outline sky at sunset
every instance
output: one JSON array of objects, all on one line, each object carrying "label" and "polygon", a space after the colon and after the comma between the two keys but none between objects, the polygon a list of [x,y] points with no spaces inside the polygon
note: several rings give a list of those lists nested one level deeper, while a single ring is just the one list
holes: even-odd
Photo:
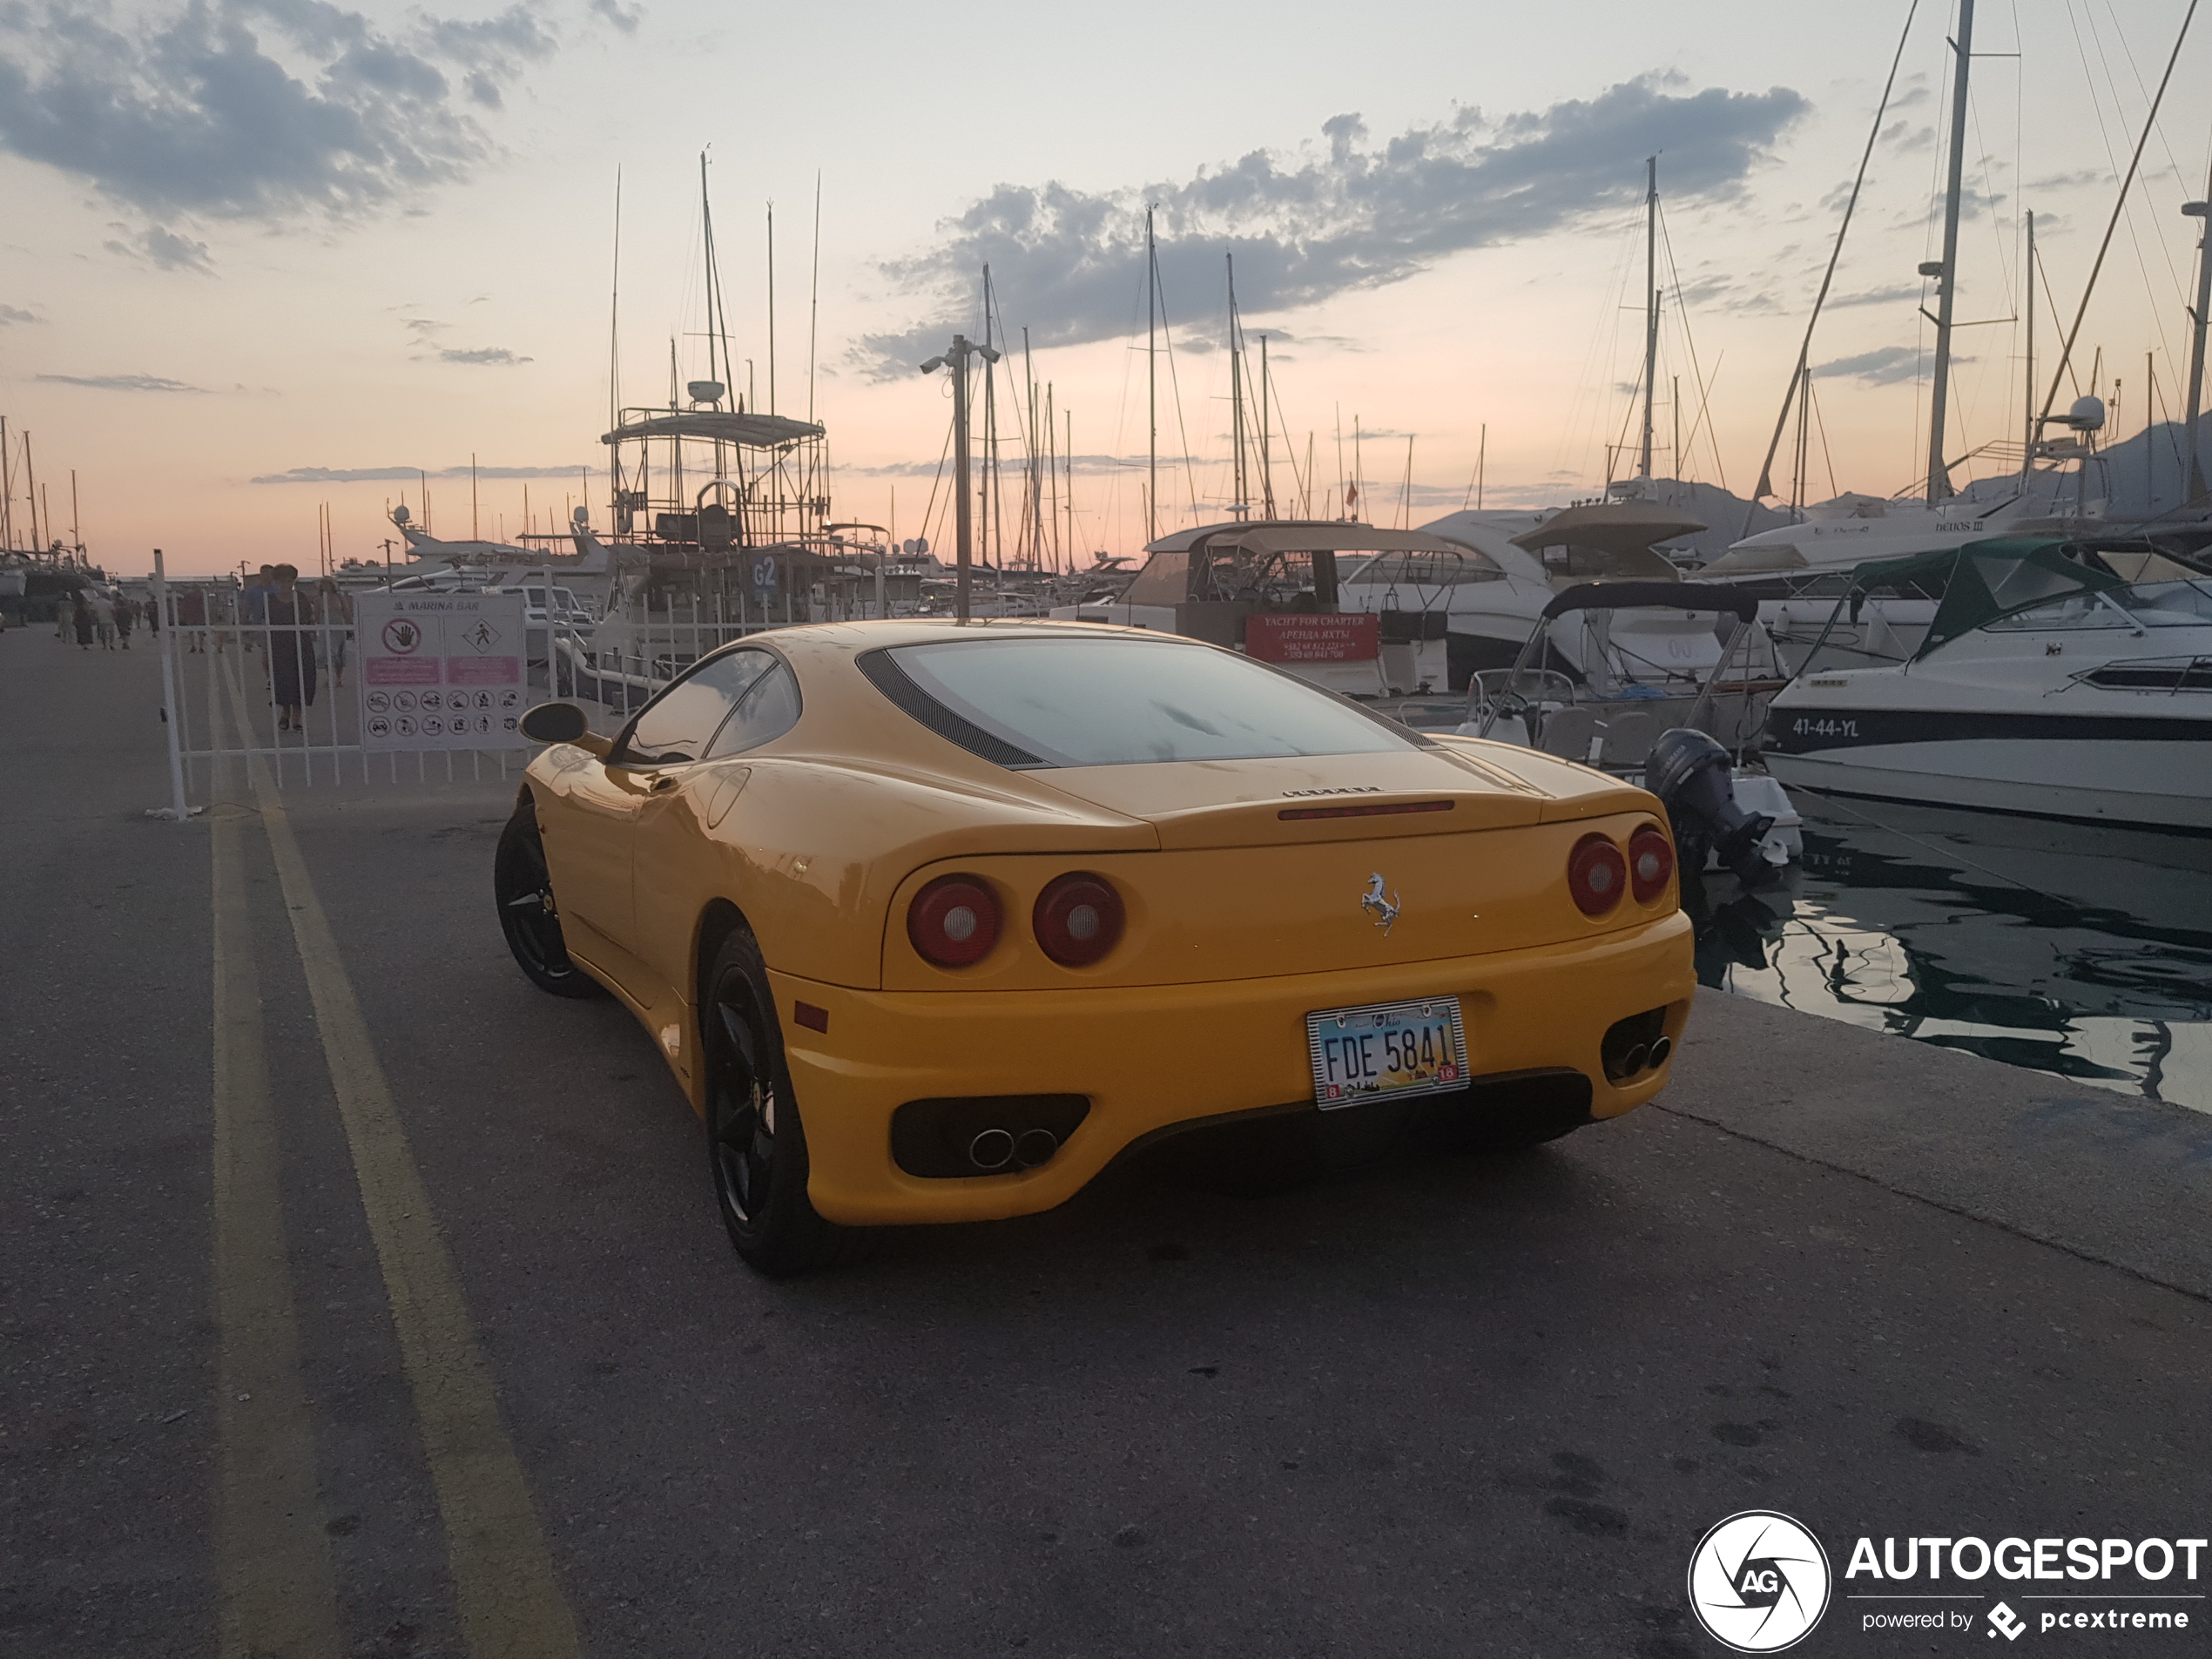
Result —
[{"label": "sky at sunset", "polygon": [[[511,536],[588,497],[603,527],[616,171],[622,174],[620,347],[624,401],[665,402],[671,337],[684,378],[705,374],[698,158],[705,151],[734,357],[774,408],[828,427],[836,514],[942,540],[948,388],[914,366],[980,323],[980,268],[992,265],[1001,314],[1073,428],[1076,536],[1083,550],[1132,550],[1144,537],[1143,206],[1156,203],[1174,369],[1162,364],[1163,526],[1220,517],[1230,496],[1224,254],[1232,253],[1247,337],[1269,336],[1280,506],[1296,506],[1310,443],[1312,510],[1333,516],[1357,448],[1364,517],[1417,523],[1460,507],[1482,461],[1487,505],[1556,504],[1601,487],[1641,363],[1643,158],[1657,151],[1666,226],[1656,469],[1750,492],[1907,10],[1907,0],[1827,7],[1449,4],[1116,9],[709,6],[689,0],[551,0],[498,9],[267,0],[26,1],[0,12],[0,415],[26,431],[57,534],[77,522],[95,559],[138,573],[158,544],[182,571],[284,557],[312,568],[326,502],[339,556],[378,556],[387,506],[429,485],[439,533],[469,534],[473,455],[480,533]],[[2037,296],[2041,374],[2076,304],[2187,0],[1982,0],[1970,118],[1952,453],[2018,436],[2023,415],[2021,212],[2035,212],[2048,287]],[[1921,5],[1813,358],[1819,420],[1806,496],[1907,489],[1922,468],[1934,256],[1952,13]],[[2212,37],[2188,38],[2075,349],[2082,390],[2098,355],[2119,436],[2180,411],[2200,199],[2212,152]],[[765,214],[775,203],[775,339],[767,330]]]}]

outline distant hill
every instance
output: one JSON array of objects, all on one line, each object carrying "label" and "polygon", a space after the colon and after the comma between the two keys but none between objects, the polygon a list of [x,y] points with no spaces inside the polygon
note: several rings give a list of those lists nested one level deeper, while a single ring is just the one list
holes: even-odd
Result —
[{"label": "distant hill", "polygon": [[[2182,464],[2185,451],[2181,422],[2164,422],[2100,450],[2096,461],[2109,494],[2108,518],[2140,519],[2169,512],[2180,506],[2187,491]],[[1716,484],[1658,479],[1646,485],[1642,498],[1681,509],[1708,525],[1707,530],[1663,543],[1665,550],[1693,551],[1700,563],[1711,562],[1743,537],[1793,522],[1787,511],[1752,503]],[[1514,535],[1534,526],[1558,508],[1537,509],[1495,509],[1453,513],[1420,527],[1449,536],[1456,526],[1482,523]],[[2002,479],[1983,478],[1965,492],[1969,498],[1995,502],[2006,494]],[[2200,429],[2200,449],[2208,477],[2212,477],[2212,416],[2208,416]],[[1847,491],[1833,502],[1815,502],[1813,510],[1885,498]],[[2093,501],[2101,491],[2093,482],[2089,493]]]},{"label": "distant hill", "polygon": [[[2148,517],[2168,512],[2181,505],[2187,491],[2184,464],[2186,451],[2182,422],[2168,421],[2101,450],[2100,458],[2110,492],[2109,517]],[[2212,470],[2212,419],[2200,421],[2199,454],[2207,474]]]},{"label": "distant hill", "polygon": [[[1791,522],[1786,513],[1749,502],[1718,485],[1656,478],[1644,486],[1641,499],[1676,509],[1709,526],[1705,530],[1663,543],[1664,550],[1692,551],[1700,563],[1712,561],[1744,536]],[[1541,509],[1490,509],[1451,514],[1420,527],[1433,533],[1450,536],[1454,526],[1482,523],[1514,535],[1534,527],[1557,508]]]}]

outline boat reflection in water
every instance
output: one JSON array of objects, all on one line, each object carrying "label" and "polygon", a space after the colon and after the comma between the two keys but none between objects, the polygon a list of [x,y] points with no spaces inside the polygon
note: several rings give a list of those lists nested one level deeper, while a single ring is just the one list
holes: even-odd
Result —
[{"label": "boat reflection in water", "polygon": [[2195,1109],[2212,1112],[2212,839],[2062,823],[1897,803],[1840,799],[1802,792],[1794,796],[1804,821],[1803,860],[1770,885],[1746,893],[1730,876],[1709,875],[1683,898],[1696,924],[1698,979],[1705,986]]}]

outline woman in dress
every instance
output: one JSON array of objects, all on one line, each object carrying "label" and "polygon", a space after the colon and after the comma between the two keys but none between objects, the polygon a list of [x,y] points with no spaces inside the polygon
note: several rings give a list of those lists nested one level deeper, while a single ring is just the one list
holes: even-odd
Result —
[{"label": "woman in dress", "polygon": [[314,703],[316,691],[316,664],[311,634],[316,614],[308,596],[297,590],[297,568],[287,563],[275,569],[275,584],[265,598],[265,615],[268,631],[273,700],[279,708],[278,731],[304,731],[303,709]]}]

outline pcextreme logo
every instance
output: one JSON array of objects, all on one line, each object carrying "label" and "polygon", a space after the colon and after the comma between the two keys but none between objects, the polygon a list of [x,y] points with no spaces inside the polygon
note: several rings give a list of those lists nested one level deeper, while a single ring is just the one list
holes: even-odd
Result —
[{"label": "pcextreme logo", "polygon": [[1797,1521],[1776,1512],[1752,1510],[1729,1516],[1709,1530],[1694,1551],[1689,1572],[1689,1599],[1695,1615],[1708,1635],[1734,1651],[1756,1654],[1777,1653],[1802,1641],[1816,1627],[1829,1604],[1832,1579],[1827,1555],[1817,1538]]}]

